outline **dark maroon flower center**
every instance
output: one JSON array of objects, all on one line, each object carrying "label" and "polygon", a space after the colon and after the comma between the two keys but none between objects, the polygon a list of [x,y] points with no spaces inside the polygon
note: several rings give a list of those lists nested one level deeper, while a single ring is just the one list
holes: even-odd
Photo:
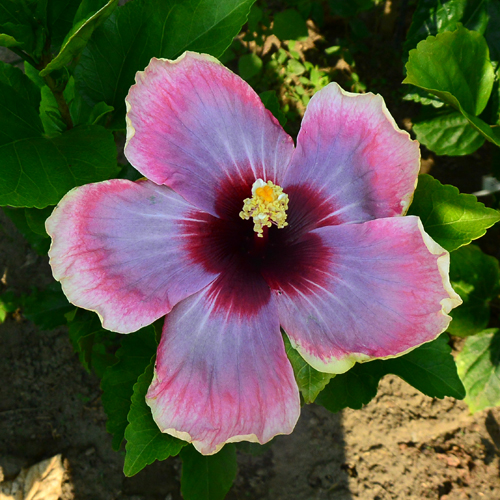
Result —
[{"label": "dark maroon flower center", "polygon": [[330,255],[318,235],[309,233],[315,228],[338,223],[336,219],[330,215],[333,211],[331,204],[325,202],[310,188],[303,186],[289,186],[286,191],[290,200],[288,212],[288,226],[280,229],[274,226],[265,229],[263,238],[258,237],[253,228],[253,220],[242,220],[239,216],[243,202],[251,191],[252,181],[238,185],[223,186],[219,194],[217,208],[219,218],[202,212],[194,211],[191,217],[195,221],[185,223],[186,233],[190,235],[186,250],[193,261],[203,266],[207,271],[219,274],[219,289],[232,297],[221,297],[242,312],[249,313],[260,308],[263,301],[269,300],[270,291],[292,295],[310,288],[310,282],[321,284],[323,272]]}]

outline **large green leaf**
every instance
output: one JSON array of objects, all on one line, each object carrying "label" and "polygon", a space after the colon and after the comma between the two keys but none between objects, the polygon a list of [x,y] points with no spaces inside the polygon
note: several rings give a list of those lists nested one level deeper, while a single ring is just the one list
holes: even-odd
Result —
[{"label": "large green leaf", "polygon": [[66,38],[59,52],[53,60],[39,73],[43,77],[55,70],[61,68],[80,55],[80,54],[87,44],[94,31],[109,17],[118,4],[118,0],[109,0],[106,5],[95,12],[87,13],[85,17],[79,21],[73,27]]},{"label": "large green leaf", "polygon": [[182,461],[181,490],[182,496],[184,500],[223,500],[230,489],[236,476],[237,470],[236,449],[234,444],[226,444],[216,455],[204,456],[197,452],[193,446],[185,447],[180,454]]},{"label": "large green leaf", "polygon": [[319,372],[309,365],[292,346],[285,333],[283,336],[286,352],[293,369],[295,378],[301,394],[306,404],[312,403],[328,383],[335,375],[326,373]]},{"label": "large green leaf", "polygon": [[489,407],[500,406],[500,330],[495,328],[484,331],[467,339],[462,350],[457,357],[458,372],[465,386],[467,393],[465,400],[470,409],[473,413]]},{"label": "large green leaf", "polygon": [[133,387],[140,375],[144,372],[156,350],[157,345],[153,326],[149,326],[137,332],[122,336],[121,341],[121,346],[116,355],[118,362],[108,368],[104,374],[101,384],[102,392],[102,404],[108,417],[106,428],[113,436],[112,446],[115,450],[119,449],[124,437],[126,428],[128,424],[127,416],[130,410]]},{"label": "large green leaf", "polygon": [[[15,94],[9,94],[12,95],[16,95],[16,101],[22,101],[27,107],[27,109],[32,109],[37,110],[40,104],[41,97],[40,92],[36,85],[18,68],[6,63],[0,62],[0,83],[11,87]],[[31,119],[32,114],[28,111],[21,111],[19,117],[22,119]],[[14,104],[1,100],[1,104],[7,108],[0,113],[4,113],[11,109],[13,109],[8,106]],[[18,114],[14,114],[10,119],[15,119]],[[24,116],[24,112],[29,113]]]},{"label": "large green leaf", "polygon": [[487,229],[500,220],[500,212],[486,207],[482,203],[478,202],[475,196],[468,194],[460,194],[457,188],[451,185],[442,185],[439,181],[428,175],[420,175],[413,201],[407,214],[420,216],[426,232],[436,241],[450,252],[484,235]]},{"label": "large green leaf", "polygon": [[456,29],[458,22],[461,22],[468,29],[477,31],[484,34],[488,21],[488,0],[419,0],[412,18],[412,22],[404,45],[404,52],[407,52],[417,46],[418,42],[432,35]]},{"label": "large green leaf", "polygon": [[473,335],[487,327],[490,317],[490,301],[500,293],[500,270],[498,260],[483,253],[480,248],[474,245],[469,245],[456,250],[451,254],[450,273],[450,279],[455,290],[461,296],[463,303],[449,314],[454,318],[448,329],[449,333],[461,336]]},{"label": "large green leaf", "polygon": [[228,46],[246,21],[249,10],[255,0],[134,0],[116,9],[109,19],[98,28],[81,56],[80,62],[75,71],[78,86],[85,97],[94,104],[102,101],[115,108],[115,122],[124,127],[125,98],[137,72],[144,69],[152,57],[176,58],[187,50],[207,53],[219,57]]},{"label": "large green leaf", "polygon": [[[38,108],[41,98],[39,90],[33,82],[18,69],[4,63],[0,63],[0,147],[24,138],[36,137],[40,137],[43,132],[42,124],[38,115]],[[6,168],[0,165],[1,170]],[[3,190],[0,185],[0,192]]]},{"label": "large green leaf", "polygon": [[53,46],[58,47],[62,44],[64,39],[72,27],[75,15],[79,6],[79,2],[74,0],[48,0],[47,9],[47,25],[50,35],[51,41]]},{"label": "large green leaf", "polygon": [[130,410],[128,414],[128,425],[125,431],[126,447],[126,453],[124,467],[124,475],[131,477],[156,460],[164,460],[170,456],[176,456],[187,443],[162,432],[152,418],[151,410],[144,399],[153,377],[154,358],[134,385]]},{"label": "large green leaf", "polygon": [[[76,186],[108,179],[114,176],[118,171],[116,160],[116,149],[112,133],[102,127],[89,125],[75,128],[51,139],[40,137],[32,137],[13,139],[0,145],[0,155],[2,159],[1,170],[2,182],[0,186],[0,205],[22,206],[42,208],[57,204],[64,194]],[[4,137],[12,132],[6,131]],[[38,114],[34,117],[39,122]],[[26,127],[26,133],[31,131]]]},{"label": "large green leaf", "polygon": [[409,59],[406,65],[407,75],[403,83],[411,84],[433,94],[462,113],[469,120],[470,124],[488,140],[500,147],[500,132],[497,128],[491,127],[478,116],[484,109],[490,96],[494,80],[493,67],[489,59],[488,47],[484,38],[480,33],[471,31],[461,26],[456,31],[443,33],[436,36],[431,36],[418,44],[417,48],[411,51]]},{"label": "large green leaf", "polygon": [[420,391],[430,397],[442,398],[448,396],[462,399],[465,394],[463,386],[457,374],[457,369],[448,344],[448,334],[443,334],[434,341],[427,343],[400,357],[384,360],[377,360],[362,364],[357,364],[350,370],[344,374],[336,375],[319,395],[316,402],[322,405],[330,411],[337,412],[347,407],[355,409],[359,409],[366,404],[376,395],[379,381],[385,374],[395,374]]},{"label": "large green leaf", "polygon": [[457,30],[428,37],[425,41],[420,42],[410,53],[408,63],[406,64],[407,76],[403,82],[412,84],[436,95],[441,99],[456,108],[458,103],[467,113],[477,116],[484,110],[492,90],[494,78],[493,68],[489,59],[489,53],[487,44],[484,38],[480,33],[468,30],[461,25]]},{"label": "large green leaf", "polygon": [[484,144],[485,138],[469,123],[468,119],[459,112],[448,109],[443,113],[435,112],[430,116],[420,119],[414,121],[413,129],[419,142],[423,144],[430,150],[439,155],[459,156],[471,154]]}]

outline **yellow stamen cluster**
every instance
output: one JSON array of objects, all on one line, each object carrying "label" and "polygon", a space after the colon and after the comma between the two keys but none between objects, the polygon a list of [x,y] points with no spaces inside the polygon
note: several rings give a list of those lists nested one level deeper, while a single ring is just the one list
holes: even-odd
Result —
[{"label": "yellow stamen cluster", "polygon": [[258,237],[263,237],[263,227],[270,227],[274,223],[278,228],[282,228],[288,225],[286,221],[289,198],[287,194],[283,193],[283,189],[270,181],[265,182],[261,179],[257,179],[252,186],[252,198],[248,198],[244,200],[243,210],[239,214],[242,219],[247,220],[253,217],[254,229]]}]

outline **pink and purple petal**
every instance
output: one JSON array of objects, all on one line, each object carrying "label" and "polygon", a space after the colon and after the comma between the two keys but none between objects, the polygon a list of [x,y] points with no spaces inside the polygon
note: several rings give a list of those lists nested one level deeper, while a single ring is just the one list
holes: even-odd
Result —
[{"label": "pink and purple petal", "polygon": [[224,208],[218,205],[218,200],[224,199],[233,184],[244,182],[250,190],[252,184],[258,177],[280,184],[293,152],[293,142],[270,112],[266,110],[258,96],[249,85],[210,56],[187,52],[177,60],[152,59],[145,71],[137,73],[136,84],[132,86],[127,97],[127,141],[124,152],[132,165],[148,178],[159,184],[168,185],[196,206],[216,216],[225,217]]},{"label": "pink and purple petal", "polygon": [[419,167],[420,156],[418,143],[411,140],[408,133],[400,130],[389,113],[381,96],[370,94],[354,94],[344,91],[335,83],[331,83],[313,96],[307,108],[298,137],[296,149],[282,185],[292,204],[295,193],[302,197],[308,193],[317,209],[318,214],[313,227],[320,227],[332,224],[359,222],[404,214],[409,206],[415,188]]},{"label": "pink and purple petal", "polygon": [[344,373],[357,361],[397,356],[435,338],[446,329],[451,319],[447,314],[462,301],[451,287],[448,274],[449,254],[425,233],[418,217],[395,217],[370,221],[360,224],[349,224],[320,228],[310,232],[292,247],[288,257],[284,256],[279,266],[268,270],[265,277],[275,294],[281,324],[292,342],[307,362],[320,371],[332,373]]},{"label": "pink and purple petal", "polygon": [[265,282],[256,274],[245,275],[235,268],[219,278],[205,289],[179,303],[167,317],[157,355],[155,375],[146,397],[154,419],[162,431],[192,443],[198,451],[207,455],[215,453],[227,442],[248,441],[266,443],[276,435],[291,433],[299,416],[300,403],[297,385],[284,349],[275,303]]},{"label": "pink and purple petal", "polygon": [[207,286],[218,275],[196,264],[189,256],[189,249],[196,244],[198,232],[210,216],[201,213],[170,188],[147,181],[132,182],[125,180],[114,180],[83,186],[70,191],[61,201],[47,221],[47,231],[53,240],[49,255],[54,277],[60,282],[69,301],[80,307],[98,312],[105,328],[122,333],[129,333],[149,324],[168,313],[176,303]]}]

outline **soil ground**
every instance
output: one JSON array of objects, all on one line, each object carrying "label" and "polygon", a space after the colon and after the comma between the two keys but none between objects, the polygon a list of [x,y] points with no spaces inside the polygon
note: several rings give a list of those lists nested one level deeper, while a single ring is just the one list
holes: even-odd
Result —
[{"label": "soil ground", "polygon": [[[364,500],[409,499],[458,500],[465,499],[498,500],[500,496],[500,409],[487,410],[470,417],[466,404],[452,399],[436,400],[424,396],[397,378],[390,376],[382,380],[377,397],[362,410],[333,414],[316,405],[304,407],[300,421],[293,435],[278,437],[257,456],[239,453],[239,474],[227,500],[251,499],[274,500]],[[83,369],[74,353],[65,328],[49,331],[41,331],[20,315],[8,318],[0,327],[0,465],[5,479],[14,479],[20,469],[62,452],[67,471],[62,500],[175,500],[181,498],[179,490],[180,464],[176,458],[152,465],[133,478],[125,478],[122,473],[123,455],[112,451],[111,440],[105,429],[106,417],[101,406],[99,380]],[[34,282],[41,287],[52,281],[47,259],[37,256],[5,216],[0,214],[0,271],[8,287],[18,293],[27,293]]]}]

